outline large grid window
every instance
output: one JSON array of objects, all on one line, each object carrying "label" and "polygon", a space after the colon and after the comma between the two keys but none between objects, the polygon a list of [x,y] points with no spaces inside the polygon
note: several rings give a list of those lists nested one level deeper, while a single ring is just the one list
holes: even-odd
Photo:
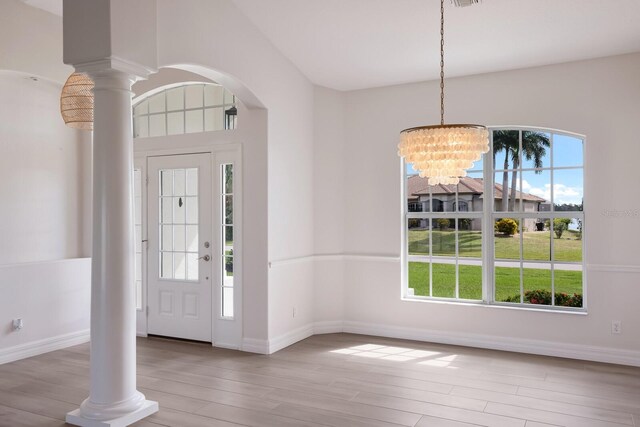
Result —
[{"label": "large grid window", "polygon": [[[444,185],[428,186],[426,178],[420,178],[409,164],[407,168],[406,188],[408,199],[408,212],[406,216],[407,241],[408,279],[409,295],[421,297],[450,298],[465,300],[482,300],[482,231],[483,225],[482,196],[483,192],[482,169],[481,161],[474,170],[457,185]],[[421,206],[422,210],[413,210],[413,206]]]},{"label": "large grid window", "polygon": [[236,97],[222,86],[209,83],[205,84],[199,83],[167,88],[136,103],[133,108],[133,125],[135,138],[153,137],[222,130],[229,129],[235,129],[237,124],[237,102]]},{"label": "large grid window", "polygon": [[[532,304],[564,308],[583,308],[584,280],[583,238],[584,232],[583,193],[584,142],[582,137],[553,131],[524,128],[492,129],[491,151],[455,186],[429,186],[426,179],[418,177],[409,164],[406,170],[406,296],[471,300],[493,303],[523,305]],[[419,204],[423,210],[415,209]]]}]

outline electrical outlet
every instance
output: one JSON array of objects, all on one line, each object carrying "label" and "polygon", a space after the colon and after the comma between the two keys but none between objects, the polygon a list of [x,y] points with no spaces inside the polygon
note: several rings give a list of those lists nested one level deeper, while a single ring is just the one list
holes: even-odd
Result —
[{"label": "electrical outlet", "polygon": [[615,320],[613,321],[612,322],[611,329],[611,333],[614,334],[621,334],[622,332],[621,320]]},{"label": "electrical outlet", "polygon": [[22,318],[18,318],[13,320],[13,329],[16,331],[18,331],[22,329],[24,325],[23,323],[23,319]]}]

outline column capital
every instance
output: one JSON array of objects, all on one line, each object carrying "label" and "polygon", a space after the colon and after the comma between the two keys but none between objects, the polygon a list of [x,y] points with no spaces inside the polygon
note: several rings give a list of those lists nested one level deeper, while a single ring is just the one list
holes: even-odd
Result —
[{"label": "column capital", "polygon": [[156,72],[157,70],[129,61],[115,57],[101,59],[77,64],[72,64],[77,72],[81,72],[93,76],[121,74],[129,75],[134,82],[141,79],[146,79],[151,74]]}]

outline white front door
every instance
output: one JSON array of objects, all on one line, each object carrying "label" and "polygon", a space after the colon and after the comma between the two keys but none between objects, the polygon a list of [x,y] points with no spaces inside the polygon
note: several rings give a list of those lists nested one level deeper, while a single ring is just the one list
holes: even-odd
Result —
[{"label": "white front door", "polygon": [[212,342],[212,271],[214,249],[212,239],[212,193],[211,153],[163,156],[148,158],[148,287],[148,334]]}]

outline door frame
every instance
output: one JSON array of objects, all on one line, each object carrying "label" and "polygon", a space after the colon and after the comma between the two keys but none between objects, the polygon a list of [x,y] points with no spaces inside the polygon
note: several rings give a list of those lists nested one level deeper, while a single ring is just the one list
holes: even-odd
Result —
[{"label": "door frame", "polygon": [[[233,320],[221,317],[219,298],[222,272],[217,262],[212,267],[215,280],[211,280],[212,294],[212,346],[224,348],[237,349],[242,348],[243,330],[243,200],[242,142],[231,142],[223,136],[228,132],[222,131],[139,139],[134,139],[134,169],[141,169],[142,175],[142,254],[142,310],[137,310],[136,331],[138,336],[146,337],[148,333],[148,241],[148,161],[150,157],[210,153],[213,179],[211,188],[213,239],[216,245],[220,240],[221,227],[217,224],[215,211],[218,205],[220,184],[218,171],[219,159],[223,159],[222,163],[234,162],[234,316]],[[212,253],[217,254],[218,249]]]}]

